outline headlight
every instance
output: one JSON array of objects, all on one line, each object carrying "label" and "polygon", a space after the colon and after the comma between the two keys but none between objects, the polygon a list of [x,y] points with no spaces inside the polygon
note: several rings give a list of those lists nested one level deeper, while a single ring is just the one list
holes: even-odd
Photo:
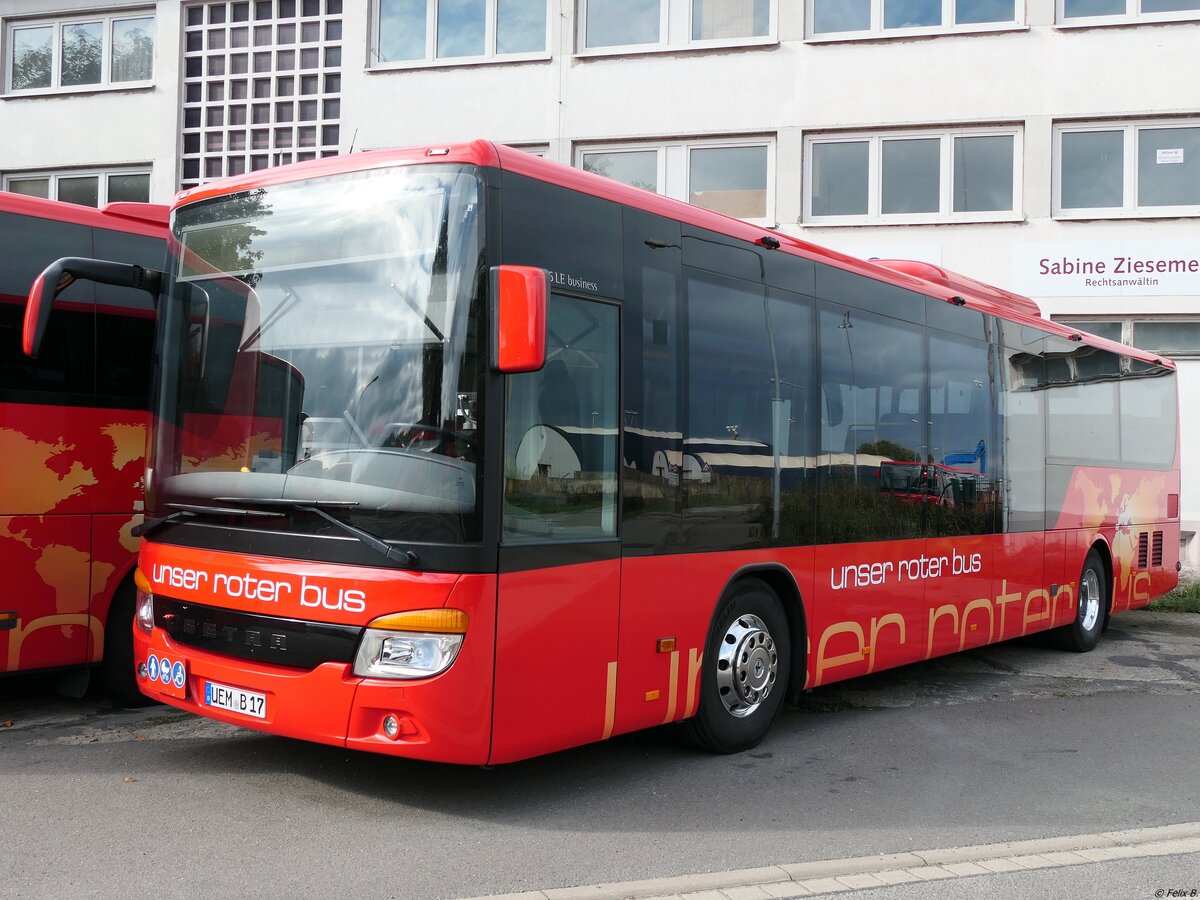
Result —
[{"label": "headlight", "polygon": [[467,617],[463,611],[440,609],[408,612],[378,618],[371,622],[361,639],[354,663],[354,674],[360,676],[405,679],[426,678],[444,671],[453,663],[465,637]]},{"label": "headlight", "polygon": [[150,634],[154,627],[153,594],[138,589],[136,597],[135,606],[135,621],[138,628],[146,634]]}]

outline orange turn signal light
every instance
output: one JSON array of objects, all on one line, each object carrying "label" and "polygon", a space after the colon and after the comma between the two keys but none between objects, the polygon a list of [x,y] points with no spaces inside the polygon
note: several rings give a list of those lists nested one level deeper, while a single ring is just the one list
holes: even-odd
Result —
[{"label": "orange turn signal light", "polygon": [[656,641],[656,653],[670,653],[676,651],[676,638],[672,637],[668,637],[666,638],[661,638]]},{"label": "orange turn signal light", "polygon": [[134,575],[134,582],[137,589],[145,593],[152,593],[152,587],[148,578],[140,568],[135,568]]},{"label": "orange turn signal light", "polygon": [[447,634],[465,634],[468,623],[468,616],[464,611],[453,609],[426,609],[395,613],[376,618],[368,624],[369,628],[382,630]]}]

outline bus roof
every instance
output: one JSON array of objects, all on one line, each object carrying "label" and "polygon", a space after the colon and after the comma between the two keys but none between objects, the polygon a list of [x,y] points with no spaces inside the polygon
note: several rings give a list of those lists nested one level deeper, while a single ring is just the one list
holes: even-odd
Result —
[{"label": "bus roof", "polygon": [[111,203],[100,209],[59,201],[55,201],[8,192],[0,191],[0,211],[94,227],[160,238],[164,238],[169,221],[170,206],[161,204],[126,202]]},{"label": "bus roof", "polygon": [[758,226],[490,141],[476,140],[469,142],[370,151],[330,157],[268,169],[211,182],[177,194],[172,208],[255,188],[408,164],[431,163],[457,163],[502,169],[737,238],[762,247],[778,245],[778,250],[833,266],[929,296],[1043,330],[1057,336],[1173,369],[1175,363],[1160,356],[1086,333],[1067,325],[1042,318],[1036,301],[926,263],[903,260],[865,261],[762,226]]}]

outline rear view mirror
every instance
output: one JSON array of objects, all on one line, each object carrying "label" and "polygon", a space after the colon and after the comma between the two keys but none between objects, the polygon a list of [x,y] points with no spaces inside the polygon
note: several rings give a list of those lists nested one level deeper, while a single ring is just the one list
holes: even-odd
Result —
[{"label": "rear view mirror", "polygon": [[51,264],[37,277],[30,290],[26,308],[22,337],[23,350],[28,357],[37,358],[45,333],[55,298],[75,281],[81,279],[107,284],[145,290],[157,301],[162,279],[162,273],[135,265],[82,258],[62,258]]},{"label": "rear view mirror", "polygon": [[506,373],[534,372],[544,367],[546,355],[548,276],[545,270],[533,267],[504,265],[491,268],[492,365],[495,370]]}]

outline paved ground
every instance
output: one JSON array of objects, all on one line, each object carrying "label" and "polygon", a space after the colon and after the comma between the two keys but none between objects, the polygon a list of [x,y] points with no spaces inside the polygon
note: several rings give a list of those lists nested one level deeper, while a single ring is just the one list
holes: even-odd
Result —
[{"label": "paved ground", "polygon": [[[1200,615],[1135,613],[1117,617],[1099,650],[1085,655],[1058,653],[1035,641],[1015,642],[815,691],[783,718],[765,744],[747,755],[702,756],[680,746],[667,728],[493,770],[465,769],[388,759],[260,735],[161,708],[115,712],[96,700],[48,702],[37,681],[0,682],[0,796],[5,797],[0,843],[0,897],[87,896],[344,896],[431,898],[535,890],[1188,822],[1200,818]],[[1129,860],[1068,868],[1067,880],[1103,864],[1139,891],[1176,872]],[[1186,868],[1200,856],[1171,858]]]}]

